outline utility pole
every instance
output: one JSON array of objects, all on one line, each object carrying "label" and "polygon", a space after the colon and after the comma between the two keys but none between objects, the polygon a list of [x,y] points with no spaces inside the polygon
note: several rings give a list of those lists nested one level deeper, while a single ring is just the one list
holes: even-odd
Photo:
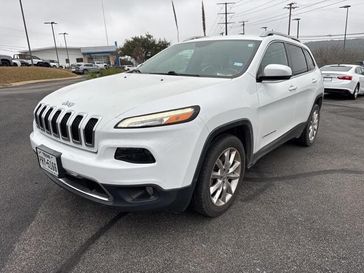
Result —
[{"label": "utility pole", "polygon": [[242,34],[245,35],[245,26],[248,21],[245,20],[238,22],[242,24],[241,25],[243,29],[243,30]]},{"label": "utility pole", "polygon": [[109,45],[108,33],[107,28],[105,16],[104,5],[104,0],[102,0],[102,8],[103,18],[104,24],[105,34],[106,38],[107,46]]},{"label": "utility pole", "polygon": [[19,0],[21,10],[23,21],[26,37],[28,46],[28,50],[30,55],[31,64],[33,67],[34,63],[33,65],[33,60],[32,56],[31,47],[30,45],[28,33],[26,23],[23,9],[22,2],[23,1]]},{"label": "utility pole", "polygon": [[[70,66],[70,61],[68,49],[66,38],[66,35],[70,35],[68,33],[64,32],[63,33],[59,33],[59,35],[63,35],[64,39],[66,52],[67,56],[68,63]],[[66,65],[67,67],[67,62]]]},{"label": "utility pole", "polygon": [[52,21],[50,22],[44,22],[44,24],[48,24],[51,25],[51,26],[53,37],[55,48],[57,60],[58,66],[59,64],[59,58],[57,46],[54,32],[54,28],[53,25],[58,23]]},{"label": "utility pole", "polygon": [[344,40],[343,53],[343,57],[345,61],[346,50],[346,46],[347,34],[348,18],[350,5],[346,5],[339,8],[345,8],[346,10],[346,16],[345,29]]},{"label": "utility pole", "polygon": [[299,39],[300,27],[300,22],[301,18],[296,18],[292,20],[297,21],[297,39]]},{"label": "utility pole", "polygon": [[234,23],[232,22],[228,22],[228,15],[232,14],[234,13],[228,12],[228,6],[231,5],[235,4],[235,2],[225,2],[221,3],[217,3],[217,5],[224,5],[225,9],[225,12],[223,13],[217,13],[219,14],[223,14],[225,17],[225,22],[221,23],[218,24],[224,24],[225,26],[225,35],[228,35],[228,25]]},{"label": "utility pole", "polygon": [[295,5],[297,4],[294,2],[290,2],[292,3],[286,4],[288,5],[283,8],[288,9],[289,9],[289,18],[288,31],[288,35],[290,35],[291,30],[291,26],[292,10],[293,10],[299,7]]}]

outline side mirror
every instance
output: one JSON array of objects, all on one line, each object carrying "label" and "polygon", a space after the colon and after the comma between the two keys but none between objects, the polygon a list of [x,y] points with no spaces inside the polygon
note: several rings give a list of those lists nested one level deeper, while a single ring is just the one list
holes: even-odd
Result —
[{"label": "side mirror", "polygon": [[291,78],[292,76],[292,72],[291,68],[285,65],[275,64],[270,64],[265,67],[263,73],[257,77],[257,81],[259,82],[266,81],[272,81],[287,80]]}]

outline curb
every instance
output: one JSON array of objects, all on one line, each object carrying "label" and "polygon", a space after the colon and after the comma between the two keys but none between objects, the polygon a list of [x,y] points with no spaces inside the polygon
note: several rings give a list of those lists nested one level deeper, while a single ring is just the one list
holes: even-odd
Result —
[{"label": "curb", "polygon": [[11,83],[9,84],[5,84],[1,85],[0,83],[0,88],[3,87],[12,87],[21,86],[23,85],[36,83],[49,82],[60,81],[64,80],[79,79],[83,77],[81,76],[75,76],[73,77],[60,78],[52,79],[48,79],[36,80],[26,81]]}]

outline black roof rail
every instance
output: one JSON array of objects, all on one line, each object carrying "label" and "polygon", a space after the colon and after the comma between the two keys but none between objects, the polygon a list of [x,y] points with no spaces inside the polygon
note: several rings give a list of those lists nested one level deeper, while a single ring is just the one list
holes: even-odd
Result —
[{"label": "black roof rail", "polygon": [[266,37],[276,35],[291,39],[296,40],[294,41],[300,42],[300,40],[296,38],[289,35],[284,34],[279,32],[271,31],[267,31],[265,32],[261,35],[259,36],[262,37]]}]

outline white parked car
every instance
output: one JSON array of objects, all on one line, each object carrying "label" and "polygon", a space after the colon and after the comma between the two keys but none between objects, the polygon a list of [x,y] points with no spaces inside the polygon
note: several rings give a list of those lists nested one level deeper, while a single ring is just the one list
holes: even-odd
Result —
[{"label": "white parked car", "polygon": [[90,63],[76,63],[76,64],[72,66],[71,71],[76,74],[86,74],[90,72],[98,72],[100,71],[100,67],[94,64]]},{"label": "white parked car", "polygon": [[14,60],[21,63],[21,65],[26,66],[30,66],[32,63],[32,59],[35,66],[50,67],[50,63],[48,61],[38,58],[40,57],[35,56],[31,56],[28,54],[16,54],[14,55],[13,56],[13,60]]},{"label": "white parked car", "polygon": [[122,65],[122,69],[124,69],[126,71],[131,71],[137,68],[138,67],[136,67],[132,65]]},{"label": "white parked car", "polygon": [[50,66],[50,67],[55,68],[60,68],[61,67],[57,61],[55,60],[49,60],[46,62],[49,62]]},{"label": "white parked car", "polygon": [[97,66],[101,69],[105,69],[109,68],[109,64],[102,62],[94,62],[93,64]]},{"label": "white parked car", "polygon": [[364,94],[364,67],[357,65],[342,65],[336,64],[334,65],[328,65],[321,68],[324,83],[325,93],[332,93],[339,94],[350,95],[352,99],[356,100],[359,94]]},{"label": "white parked car", "polygon": [[239,36],[213,37],[184,42],[168,48],[147,61],[131,73],[118,74],[75,84],[61,89],[45,97],[35,108],[33,128],[30,138],[32,147],[37,155],[40,166],[55,183],[81,196],[103,204],[119,206],[125,211],[167,208],[176,211],[183,211],[192,202],[195,209],[203,215],[214,217],[226,211],[236,198],[247,168],[251,167],[263,156],[288,140],[293,139],[306,146],[313,145],[317,136],[324,89],[321,74],[308,48],[294,39],[274,33],[267,33],[263,36]]}]

